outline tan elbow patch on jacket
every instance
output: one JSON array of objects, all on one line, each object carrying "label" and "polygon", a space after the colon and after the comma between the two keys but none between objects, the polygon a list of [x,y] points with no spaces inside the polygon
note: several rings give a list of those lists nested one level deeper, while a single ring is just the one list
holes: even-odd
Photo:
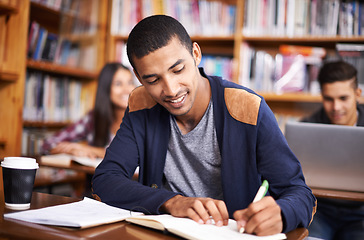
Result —
[{"label": "tan elbow patch on jacket", "polygon": [[315,206],[313,208],[312,215],[309,225],[312,223],[314,216],[317,210],[317,199],[315,202]]},{"label": "tan elbow patch on jacket", "polygon": [[96,194],[92,194],[93,198],[98,201],[102,202],[100,197]]},{"label": "tan elbow patch on jacket", "polygon": [[139,86],[132,91],[129,98],[129,112],[132,112],[144,109],[149,109],[155,106],[156,105],[156,101],[151,97],[144,87],[145,86]]},{"label": "tan elbow patch on jacket", "polygon": [[225,88],[225,100],[227,108],[231,116],[235,119],[241,122],[253,125],[256,125],[261,101],[260,97],[254,94],[247,92],[246,90],[233,88]]}]

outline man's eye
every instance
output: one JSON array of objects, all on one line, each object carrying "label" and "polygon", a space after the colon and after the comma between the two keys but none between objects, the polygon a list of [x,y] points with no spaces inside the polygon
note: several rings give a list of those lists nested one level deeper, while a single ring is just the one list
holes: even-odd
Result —
[{"label": "man's eye", "polygon": [[156,84],[159,79],[158,77],[157,79],[156,79],[149,81],[148,80],[148,84]]},{"label": "man's eye", "polygon": [[175,71],[175,73],[179,73],[185,68],[183,67]]}]

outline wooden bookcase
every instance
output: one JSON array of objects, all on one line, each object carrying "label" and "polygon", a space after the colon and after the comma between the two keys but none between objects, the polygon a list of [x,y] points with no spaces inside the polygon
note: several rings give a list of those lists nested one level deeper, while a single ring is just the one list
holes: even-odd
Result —
[{"label": "wooden bookcase", "polygon": [[0,113],[1,117],[0,134],[0,159],[6,156],[17,156],[20,154],[22,127],[22,113],[24,94],[25,68],[26,44],[29,7],[29,1],[4,0],[0,0]]},{"label": "wooden bookcase", "polygon": [[[98,0],[91,1],[83,0],[72,0],[67,8],[54,8],[54,6],[49,6],[34,2],[30,2],[29,15],[29,24],[35,22],[42,28],[46,29],[48,34],[56,34],[58,42],[56,46],[60,46],[66,41],[70,44],[76,44],[78,51],[78,59],[71,64],[69,60],[66,61],[60,60],[63,53],[61,48],[58,60],[55,59],[50,61],[43,58],[38,59],[28,55],[25,60],[27,71],[45,74],[55,78],[68,78],[68,81],[75,81],[81,85],[81,97],[80,101],[82,106],[79,111],[79,115],[84,115],[93,107],[96,91],[98,74],[105,63],[105,51],[106,37],[107,11],[108,1]],[[53,131],[62,128],[68,124],[73,120],[61,118],[60,120],[46,120],[46,117],[34,119],[28,116],[24,118],[23,126],[30,130],[30,136],[24,138],[33,138],[34,134],[38,130],[46,132],[49,130]],[[39,138],[31,141],[41,141],[42,133]],[[26,151],[40,153],[36,150]],[[23,145],[30,145],[32,149],[33,143]],[[30,32],[27,36],[30,37]]]},{"label": "wooden bookcase", "polygon": [[[0,127],[0,160],[5,156],[21,156],[22,133],[24,127],[47,130],[52,129],[59,129],[69,122],[31,121],[24,121],[23,113],[26,100],[24,96],[32,91],[26,87],[26,71],[35,71],[61,78],[72,78],[81,83],[82,89],[87,95],[87,99],[82,100],[89,110],[93,107],[97,84],[97,75],[105,63],[106,23],[108,2],[101,0],[94,0],[90,2],[86,0],[74,0],[71,4],[81,3],[79,9],[65,11],[53,6],[44,5],[28,0],[0,0],[0,108],[2,123]],[[88,55],[88,60],[92,60],[92,65],[75,65],[71,66],[44,60],[34,60],[28,56],[28,45],[30,30],[29,25],[34,21],[50,33],[68,39],[72,42],[77,42],[81,47],[88,46],[94,47],[93,55]],[[77,172],[71,176],[66,176],[60,179],[53,176],[42,176],[36,178],[35,187],[70,183],[74,184],[79,195],[83,194],[85,181],[85,172]],[[76,21],[81,24],[90,25],[95,27],[93,31],[84,33],[71,31],[64,26],[70,27]],[[98,5],[92,9],[96,23],[92,25],[85,16],[86,7],[81,4]],[[0,180],[0,192],[2,185]]]},{"label": "wooden bookcase", "polygon": [[[308,35],[295,36],[262,34],[258,35],[251,34],[249,35],[243,34],[244,20],[245,22],[247,17],[246,10],[249,0],[212,0],[209,2],[220,2],[226,4],[231,4],[236,6],[235,23],[235,30],[233,34],[228,36],[217,36],[191,35],[192,40],[198,42],[202,49],[203,54],[214,54],[229,55],[233,56],[233,70],[232,81],[239,83],[239,79],[242,69],[241,46],[243,43],[247,43],[251,46],[257,49],[265,50],[273,55],[278,52],[279,46],[283,44],[303,46],[323,47],[329,52],[334,51],[336,43],[364,43],[364,36],[339,36],[341,35],[330,36],[320,35],[322,36]],[[318,109],[321,105],[321,97],[318,95],[312,95],[309,93],[288,93],[278,94],[271,92],[257,92],[263,96],[275,114],[291,116],[297,119],[309,114]],[[109,11],[107,43],[107,60],[116,60],[119,58],[114,54],[118,51],[117,43],[122,41],[127,42],[127,34],[111,34],[113,21],[112,17],[113,1],[109,1]],[[251,0],[255,2],[270,2],[259,0]],[[160,8],[154,10],[153,13],[160,11]],[[258,11],[255,15],[262,15]]]},{"label": "wooden bookcase", "polygon": [[[106,27],[107,21],[107,10],[108,2],[102,0],[92,1],[92,3],[99,3],[96,9],[97,13],[96,27],[92,33],[87,35],[67,33],[63,27],[65,19],[76,19],[78,14],[82,13],[82,8],[75,12],[63,12],[50,7],[26,0],[0,0],[0,108],[2,123],[0,127],[0,159],[6,156],[20,156],[21,152],[22,133],[23,127],[48,128],[61,127],[68,123],[36,121],[35,122],[23,121],[23,117],[24,95],[30,90],[25,88],[26,70],[34,70],[49,74],[76,79],[82,83],[82,89],[86,92],[88,97],[86,104],[89,110],[93,106],[97,84],[97,76],[105,62]],[[94,65],[87,68],[83,68],[75,66],[67,66],[44,61],[36,61],[27,58],[27,51],[29,22],[36,21],[51,33],[61,34],[71,39],[71,41],[77,41],[81,43],[91,44],[95,46],[95,55],[93,55]],[[87,1],[80,0],[87,4]]]},{"label": "wooden bookcase", "polygon": [[[127,34],[111,34],[113,0],[105,1],[99,0],[97,29],[92,39],[79,36],[72,37],[89,41],[93,41],[97,49],[97,57],[95,67],[90,70],[74,67],[69,67],[42,61],[27,60],[26,53],[29,22],[33,20],[40,22],[49,32],[63,32],[62,23],[62,15],[59,11],[25,0],[0,0],[0,110],[2,122],[0,129],[0,158],[12,155],[20,155],[22,130],[23,126],[39,128],[59,128],[68,123],[33,121],[23,122],[22,114],[23,110],[25,78],[26,69],[35,70],[75,78],[82,82],[83,88],[90,93],[89,106],[93,105],[97,74],[106,61],[113,61],[117,59],[115,54],[118,42],[127,42]],[[229,55],[233,57],[233,74],[232,81],[239,83],[239,77],[242,71],[241,45],[246,42],[253,47],[266,50],[272,53],[276,52],[280,44],[301,45],[323,47],[328,50],[334,50],[336,43],[364,43],[364,36],[314,36],[310,35],[296,36],[251,35],[244,35],[243,31],[247,0],[212,0],[208,2],[217,2],[236,6],[235,19],[235,30],[232,34],[207,36],[202,34],[191,34],[192,39],[200,44],[204,54],[214,54]],[[321,96],[313,96],[307,93],[290,93],[280,94],[260,92],[275,113],[280,114],[293,115],[299,117],[310,113],[320,106]],[[155,9],[150,13],[160,13],[161,9]],[[150,1],[162,3],[164,1]]]},{"label": "wooden bookcase", "polygon": [[[201,30],[196,30],[192,25],[197,25],[197,23],[186,20],[193,18],[189,16],[184,20],[190,24],[185,26],[187,30],[190,33],[192,40],[198,42],[202,49],[203,55],[221,55],[233,58],[234,60],[235,50],[236,34],[234,34],[238,26],[236,24],[233,29],[226,30],[230,24],[226,24],[220,28],[224,29],[223,33],[219,34],[219,27],[212,28],[212,23],[207,23],[201,24]],[[107,52],[106,57],[108,61],[120,61],[120,50],[118,44],[119,42],[127,43],[128,34],[131,29],[131,25],[129,23],[129,29],[116,33],[115,32],[113,14],[116,8],[114,4],[115,0],[110,0],[108,10],[109,19],[108,17]],[[170,8],[173,4],[164,0],[162,1],[151,1],[149,6],[151,10],[149,12],[145,10],[146,7],[142,4],[136,8],[143,13],[135,13],[140,15],[138,20],[153,14],[169,14],[168,10],[165,9],[168,4]],[[236,20],[241,18],[241,12],[242,8],[239,8],[239,0],[222,0],[216,1],[206,1],[209,3],[217,3],[221,5],[210,6],[206,8],[213,8],[220,13],[224,12],[226,17],[226,13],[232,9],[226,10],[231,6],[235,6],[235,12]],[[184,8],[185,13],[192,14],[196,9],[192,10],[192,9],[187,10],[192,5],[186,6],[189,4],[198,4],[199,1],[193,1],[181,3],[182,1],[176,6]],[[127,61],[122,61],[123,64],[128,65],[128,61],[126,55],[121,58]],[[135,14],[134,10],[130,9],[126,11],[132,12],[131,15]],[[217,22],[227,22],[226,18],[224,21],[220,18]],[[217,14],[211,14],[211,18],[218,16]],[[237,64],[233,63],[232,68]],[[207,28],[208,33],[204,33]],[[201,10],[199,10],[199,14],[201,14]],[[171,16],[176,17],[177,14]],[[234,74],[237,71],[233,71]]]},{"label": "wooden bookcase", "polygon": [[[330,36],[324,34],[320,35],[310,34],[289,34],[286,32],[285,34],[275,35],[269,34],[266,29],[257,34],[258,33],[244,33],[244,24],[248,17],[247,15],[249,1],[254,2],[250,0],[238,0],[238,4],[242,14],[237,21],[239,22],[235,37],[235,52],[234,56],[237,63],[236,72],[234,80],[236,82],[240,82],[238,77],[242,70],[241,45],[245,43],[254,48],[259,50],[263,50],[273,55],[277,53],[280,45],[293,45],[302,46],[321,47],[325,49],[328,54],[333,54],[337,43],[343,43],[364,44],[364,35],[359,36],[354,34],[351,36],[343,36],[338,33]],[[278,94],[271,92],[259,92],[265,99],[275,114],[282,115],[291,116],[297,119],[310,114],[321,106],[321,96],[303,92]],[[257,0],[256,2],[260,2],[260,8],[251,15],[262,16],[261,10],[263,7],[264,1]],[[364,103],[364,96],[360,102]],[[298,4],[298,1],[293,1],[297,4]],[[301,8],[301,12],[305,11]],[[337,1],[340,3],[343,1]],[[311,3],[311,1],[306,2]]]}]

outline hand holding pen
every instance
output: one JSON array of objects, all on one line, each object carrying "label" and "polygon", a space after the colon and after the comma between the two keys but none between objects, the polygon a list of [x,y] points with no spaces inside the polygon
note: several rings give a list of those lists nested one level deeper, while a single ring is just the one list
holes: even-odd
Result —
[{"label": "hand holding pen", "polygon": [[240,232],[244,232],[258,235],[262,236],[275,234],[281,232],[283,228],[282,216],[281,215],[281,210],[279,206],[274,199],[270,196],[264,197],[268,189],[268,182],[264,180],[255,197],[252,203],[245,209],[236,211],[234,214],[234,217],[237,222],[238,228]]}]

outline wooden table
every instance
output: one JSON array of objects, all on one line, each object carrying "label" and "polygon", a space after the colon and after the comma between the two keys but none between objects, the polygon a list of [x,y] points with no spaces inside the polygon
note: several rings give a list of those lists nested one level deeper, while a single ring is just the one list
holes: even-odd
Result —
[{"label": "wooden table", "polygon": [[[170,234],[165,234],[159,231],[153,230],[124,222],[119,222],[86,229],[77,229],[42,225],[14,220],[6,220],[2,217],[0,223],[0,239],[35,239],[39,240],[46,239],[98,239],[122,239],[137,240],[146,239],[151,240],[162,239],[169,240],[182,239]],[[31,209],[33,209],[78,201],[80,199],[34,192],[32,198]],[[308,234],[307,228],[299,228],[287,234],[288,240],[304,239]],[[5,213],[12,212],[4,207],[3,191],[0,194],[0,211],[2,216]]]},{"label": "wooden table", "polygon": [[338,190],[324,189],[311,187],[311,189],[313,193],[316,197],[323,198],[328,198],[345,200],[358,201],[363,201],[364,203],[364,192],[354,192],[350,191]]}]

